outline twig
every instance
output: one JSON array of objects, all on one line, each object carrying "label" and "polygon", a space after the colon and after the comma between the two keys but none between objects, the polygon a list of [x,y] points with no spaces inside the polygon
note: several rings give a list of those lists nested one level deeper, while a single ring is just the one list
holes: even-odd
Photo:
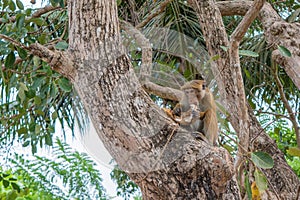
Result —
[{"label": "twig", "polygon": [[[53,11],[60,9],[62,8],[60,7],[46,6],[43,8],[38,9],[35,13],[32,14],[32,16],[24,18],[27,20],[29,20],[33,18],[37,18],[44,14],[48,12]],[[8,20],[10,22],[14,22],[16,21],[16,17],[14,16],[10,17],[9,18],[4,20],[3,18],[0,18],[0,24],[3,23]]]},{"label": "twig", "polygon": [[[277,199],[280,200],[281,198],[280,199],[279,195],[271,183],[268,179],[269,178],[266,178],[266,179],[268,183],[268,186],[269,184],[272,189]],[[267,177],[266,174],[265,175],[264,171],[260,170],[264,175],[266,177]]]},{"label": "twig", "polygon": [[26,46],[12,38],[8,36],[1,34],[0,33],[0,38],[1,38],[12,43],[14,45],[22,48],[29,51],[30,49],[30,48]]},{"label": "twig", "polygon": [[282,114],[270,112],[264,111],[256,111],[260,114],[268,114],[273,115],[277,117],[280,117],[285,118],[290,120],[292,119],[288,116]]},{"label": "twig", "polygon": [[39,9],[34,13],[32,14],[31,18],[37,18],[44,14],[48,12],[53,11],[60,9],[62,8],[59,6],[55,7],[51,6],[46,6],[43,8]]},{"label": "twig", "polygon": [[295,115],[285,95],[284,91],[283,86],[278,76],[277,68],[278,67],[274,66],[272,73],[275,79],[276,85],[277,85],[280,96],[283,103],[288,112],[289,116],[289,118],[291,121],[293,125],[293,127],[295,131],[297,144],[298,148],[300,148],[300,128]]}]

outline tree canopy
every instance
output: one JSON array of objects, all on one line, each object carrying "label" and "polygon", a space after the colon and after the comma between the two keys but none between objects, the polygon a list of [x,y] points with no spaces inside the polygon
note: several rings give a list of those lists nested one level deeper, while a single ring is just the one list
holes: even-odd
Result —
[{"label": "tree canopy", "polygon": [[[179,98],[179,88],[184,82],[201,77],[206,78],[217,100],[220,133],[218,143],[234,157],[242,153],[248,160],[243,162],[246,181],[241,185],[241,194],[254,197],[256,183],[261,192],[266,191],[266,184],[270,188],[275,187],[272,177],[264,169],[272,168],[279,152],[267,152],[267,147],[256,141],[265,132],[275,141],[287,162],[300,177],[300,127],[300,105],[299,48],[300,41],[297,35],[300,31],[299,19],[300,11],[299,1],[254,1],[259,9],[252,8],[252,1],[196,1],[168,0],[162,1],[117,0],[118,23],[120,23],[120,30],[114,25],[106,27],[107,23],[114,24],[114,16],[108,19],[103,16],[98,19],[108,20],[102,24],[92,18],[88,21],[77,19],[76,3],[70,7],[70,1],[50,0],[44,8],[26,8],[20,0],[2,0],[0,4],[0,62],[1,66],[0,87],[0,144],[2,151],[18,144],[31,149],[32,154],[38,153],[39,149],[51,147],[55,144],[54,133],[58,131],[55,126],[58,122],[64,131],[67,126],[74,132],[77,124],[83,135],[89,123],[88,112],[94,124],[101,119],[91,111],[92,102],[98,105],[108,105],[93,99],[80,88],[93,83],[75,82],[87,74],[92,78],[106,72],[98,70],[96,75],[90,71],[103,52],[115,54],[97,65],[104,68],[116,57],[117,66],[129,62],[137,79],[128,79],[138,81],[129,86],[135,88],[137,84],[141,84],[153,102],[161,108],[173,108]],[[65,151],[67,145],[57,142],[62,154],[58,155],[66,161],[81,159],[87,163],[88,171],[84,166],[76,170],[81,175],[87,172],[100,197],[103,191],[100,174],[91,167],[88,158],[82,155]],[[26,176],[31,181],[38,176],[31,177],[26,170],[40,174],[37,169],[31,167],[14,171],[0,170],[3,188],[11,187],[17,194],[21,192],[13,177],[13,173],[20,175],[22,184],[26,185]],[[61,168],[54,162],[38,157],[36,161],[30,161],[32,165],[50,165],[52,169],[65,178],[66,184],[84,185],[84,179],[79,176],[73,177]],[[28,189],[42,188],[45,195],[55,196],[60,188],[51,187],[51,182],[41,182]],[[113,35],[115,30],[120,32],[127,58],[119,58],[117,54],[123,52],[122,48],[115,50],[115,40],[106,35]],[[163,153],[173,134],[169,126],[155,145],[161,147]],[[210,14],[210,9],[214,9],[223,17],[213,25],[217,29],[207,28],[210,24],[203,16]],[[136,185],[129,181],[127,176],[116,169],[112,174],[120,184],[132,185],[132,191],[136,191]],[[81,62],[83,53],[76,47],[82,40],[86,46],[85,52],[99,52],[99,56],[91,55],[89,63]],[[110,95],[118,99],[118,95],[108,93],[110,81],[99,77],[99,86],[103,91],[103,99]],[[141,95],[140,100],[130,104],[129,108],[136,108],[132,113],[137,112],[145,105],[154,106]],[[230,96],[231,86],[223,79],[232,80],[232,84],[237,82],[236,91],[244,101]],[[122,141],[117,134],[115,140],[130,149],[130,143],[134,141],[130,136]],[[117,116],[122,109],[132,116],[131,111],[119,107],[118,101],[113,102],[114,112]],[[11,162],[12,166],[27,163],[18,155]],[[260,128],[251,130],[245,125],[256,127],[254,117],[259,121]],[[138,175],[128,173],[133,180],[142,180]],[[94,36],[92,24],[100,24]],[[234,78],[229,72],[237,67]],[[82,196],[88,191],[76,190]],[[93,50],[93,43],[102,44]],[[67,195],[73,198],[71,188]],[[120,152],[116,147],[111,154]],[[109,139],[98,133],[104,141]],[[98,13],[108,12],[99,8]],[[246,127],[238,124],[240,119]],[[256,11],[252,15],[247,10]],[[99,1],[86,1],[95,4]],[[118,71],[126,70],[119,66]],[[89,37],[96,39],[88,42]],[[107,113],[103,110],[103,119]],[[91,85],[90,90],[96,93]],[[98,132],[102,128],[97,125]],[[246,115],[241,114],[247,109]],[[124,131],[130,128],[124,126]],[[122,155],[112,155],[117,158]],[[115,91],[120,91],[116,86]],[[123,165],[129,166],[129,162]]]}]

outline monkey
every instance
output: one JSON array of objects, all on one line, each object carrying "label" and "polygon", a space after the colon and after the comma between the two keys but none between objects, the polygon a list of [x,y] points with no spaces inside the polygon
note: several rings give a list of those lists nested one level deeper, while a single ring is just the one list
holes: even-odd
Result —
[{"label": "monkey", "polygon": [[182,125],[189,130],[193,131],[197,131],[203,133],[211,145],[215,145],[218,135],[218,125],[216,113],[216,105],[212,94],[206,86],[205,80],[193,80],[186,83],[180,88],[183,92],[183,96],[179,103],[176,105],[172,111],[173,119],[178,122]]}]

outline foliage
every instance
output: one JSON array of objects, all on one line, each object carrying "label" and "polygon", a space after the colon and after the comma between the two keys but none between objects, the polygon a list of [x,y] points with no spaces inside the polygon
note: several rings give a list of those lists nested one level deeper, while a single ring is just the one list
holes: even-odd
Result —
[{"label": "foliage", "polygon": [[[68,145],[57,140],[56,145],[53,149],[54,156],[52,158],[46,157],[34,156],[34,159],[27,160],[21,155],[15,154],[14,158],[10,159],[12,170],[9,176],[6,175],[2,182],[4,186],[11,186],[10,188],[6,187],[8,191],[2,194],[14,193],[15,194],[22,197],[31,197],[34,199],[42,198],[43,199],[69,199],[73,198],[82,199],[106,199],[105,191],[102,185],[102,180],[100,172],[96,169],[96,165],[86,154],[75,151]],[[12,179],[12,174],[18,178],[16,179]],[[5,180],[10,181],[8,185]],[[7,174],[7,172],[3,173],[1,174]]]},{"label": "foliage", "polygon": [[[38,58],[28,54],[26,48],[31,44],[37,42],[49,46],[57,44],[56,48],[61,49],[66,45],[66,41],[68,37],[67,25],[67,14],[65,9],[56,9],[37,17],[32,17],[36,10],[29,8],[24,8],[21,1],[4,0],[0,2],[1,19],[0,26],[0,33],[13,39],[17,42],[22,43],[21,47],[16,47],[6,40],[0,40],[0,64],[2,68],[0,76],[0,139],[4,146],[0,146],[5,149],[7,144],[12,145],[16,141],[20,141],[24,147],[30,145],[32,148],[32,153],[36,153],[38,144],[41,146],[45,145],[52,146],[52,138],[55,131],[55,122],[59,121],[64,129],[66,123],[73,131],[76,117],[80,125],[84,125],[86,117],[85,113],[68,80],[52,70],[48,64]],[[51,3],[59,3],[64,1],[55,1]]]},{"label": "foliage", "polygon": [[[68,46],[68,20],[64,0],[50,0],[51,5],[61,5],[59,9],[52,10],[40,16],[32,17],[36,10],[31,8],[25,8],[20,0],[2,0],[0,4],[0,34],[8,36],[23,45],[17,47],[10,42],[0,39],[0,63],[1,67],[0,82],[0,147],[4,149],[9,147],[19,141],[25,147],[30,145],[33,153],[37,153],[37,146],[53,146],[53,137],[55,130],[55,124],[58,120],[64,129],[66,124],[74,132],[75,120],[81,122],[82,131],[87,122],[86,114],[78,98],[69,81],[51,69],[49,65],[36,57],[29,55],[26,49],[29,45],[38,42],[48,47],[64,51]],[[241,45],[240,53],[244,82],[248,101],[263,126],[285,154],[288,162],[300,177],[300,162],[298,157],[292,156],[287,153],[288,149],[296,146],[295,135],[287,118],[287,111],[283,104],[274,80],[271,53],[273,49],[266,43],[260,22],[255,21],[246,35]],[[21,175],[17,180],[23,188],[30,183],[34,185],[35,189],[30,191],[32,195],[41,195],[33,192],[42,191],[45,198],[52,192],[60,198],[63,191],[52,184],[57,178],[55,174],[60,176],[62,184],[67,186],[69,192],[74,195],[77,190],[86,195],[87,190],[81,187],[88,181],[95,185],[97,189],[102,191],[101,179],[97,179],[99,174],[92,170],[92,164],[85,155],[72,152],[66,145],[58,142],[58,146],[55,151],[57,160],[36,156],[34,161],[27,162],[20,155],[11,161],[18,167],[17,174]],[[179,49],[193,49],[205,46],[197,16],[193,10],[182,0],[175,0],[168,5],[165,10],[154,18],[143,28],[149,30],[159,27],[165,27],[187,36],[195,42],[188,47],[183,46],[183,37],[179,33],[168,38],[169,45],[181,45]],[[195,66],[187,58],[199,59],[196,55],[185,52],[185,59],[171,52],[163,52],[158,49],[153,49],[153,63],[160,67],[155,68],[156,82],[173,83],[167,77],[171,75],[185,79],[195,79]],[[137,25],[153,13],[159,10],[161,1],[145,1],[137,0],[128,2],[123,0],[118,0],[119,18]],[[285,95],[294,111],[300,111],[300,93],[282,67],[278,67],[278,75],[283,85]],[[299,6],[294,0],[282,1],[268,0],[281,16],[289,22],[299,21]],[[116,168],[111,174],[118,184],[118,195],[129,198],[131,194],[138,190],[125,173]],[[226,119],[220,128],[225,134],[220,137],[220,143],[233,154],[237,148],[233,140],[237,139]],[[2,172],[1,177],[2,190],[12,191],[15,181],[11,172]],[[227,32],[231,34],[242,18],[238,16],[223,17]],[[129,52],[134,66],[138,69],[141,63],[141,50]],[[166,106],[172,106],[175,102],[167,102],[157,97],[152,97],[157,102]],[[284,56],[290,56],[289,50],[282,46],[277,47]],[[84,179],[82,174],[88,174],[89,180]],[[296,113],[298,121],[300,121],[300,114]],[[62,167],[68,167],[74,171],[66,170]],[[224,111],[223,118],[227,117]],[[48,170],[45,166],[50,166]]]},{"label": "foliage", "polygon": [[298,157],[294,157],[290,158],[287,158],[287,161],[290,166],[291,166],[294,171],[298,176],[299,178],[300,176],[300,163],[299,165],[300,161],[300,158]]},{"label": "foliage", "polygon": [[127,174],[116,166],[111,173],[111,177],[117,184],[117,195],[122,197],[126,200],[130,199],[130,197],[134,196],[134,199],[140,199],[140,192],[139,188],[135,183],[131,181]]}]

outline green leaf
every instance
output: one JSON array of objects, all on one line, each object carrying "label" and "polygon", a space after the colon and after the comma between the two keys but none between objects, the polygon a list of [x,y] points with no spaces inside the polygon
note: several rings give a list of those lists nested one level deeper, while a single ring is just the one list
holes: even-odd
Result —
[{"label": "green leaf", "polygon": [[19,192],[20,192],[20,188],[19,185],[15,184],[17,183],[11,182],[11,184],[12,188],[18,191]]},{"label": "green leaf", "polygon": [[300,149],[296,147],[289,147],[289,149],[287,151],[288,154],[292,156],[295,156],[300,157]]},{"label": "green leaf", "polygon": [[18,55],[19,55],[21,59],[26,59],[27,55],[27,51],[24,50],[24,49],[17,47]]},{"label": "green leaf", "polygon": [[29,129],[32,133],[33,132],[35,131],[35,127],[36,123],[34,121],[30,123],[29,125]]},{"label": "green leaf", "polygon": [[252,196],[251,187],[249,179],[249,177],[247,174],[245,177],[245,187],[247,195],[249,200],[252,200]]},{"label": "green leaf", "polygon": [[72,86],[68,79],[64,78],[62,78],[58,80],[58,84],[61,89],[66,92],[70,92],[72,90]]},{"label": "green leaf", "polygon": [[18,14],[16,18],[17,28],[20,30],[24,25],[25,19],[25,15],[23,14]]},{"label": "green leaf", "polygon": [[32,146],[31,150],[32,154],[35,154],[37,151],[37,147],[34,143],[33,145],[32,143],[31,148]]},{"label": "green leaf", "polygon": [[18,94],[19,99],[20,97],[21,103],[23,103],[26,98],[26,97],[25,93],[23,89],[19,89]]},{"label": "green leaf", "polygon": [[37,109],[36,111],[35,109],[35,113],[38,115],[43,116],[46,114],[41,110]]},{"label": "green leaf", "polygon": [[42,129],[41,125],[37,124],[36,123],[35,129],[35,133],[38,134],[41,132],[41,127]]},{"label": "green leaf", "polygon": [[26,22],[29,22],[27,23],[32,22],[36,24],[36,25],[41,26],[45,23],[44,19],[40,18],[32,18]]},{"label": "green leaf", "polygon": [[64,8],[65,7],[64,2],[64,0],[60,0],[59,4],[61,8]]},{"label": "green leaf", "polygon": [[55,84],[53,83],[51,84],[50,95],[53,99],[54,98],[56,97],[58,90]]},{"label": "green leaf", "polygon": [[5,189],[6,188],[9,186],[9,181],[8,181],[4,179],[2,182]]},{"label": "green leaf", "polygon": [[[49,133],[54,133],[55,131],[55,127],[54,126],[50,126],[47,128]],[[52,141],[52,138],[51,139]]]},{"label": "green leaf", "polygon": [[249,72],[246,68],[242,68],[244,69],[244,72],[247,78],[250,79],[251,77],[250,73]]},{"label": "green leaf", "polygon": [[225,144],[223,146],[227,151],[231,153],[235,151],[235,150],[232,146]]},{"label": "green leaf", "polygon": [[20,82],[19,85],[19,89],[21,89],[25,91],[28,91],[28,89],[26,85],[24,83]]},{"label": "green leaf", "polygon": [[292,55],[290,51],[285,47],[280,45],[276,46],[278,47],[278,49],[283,56],[287,57],[291,57]]},{"label": "green leaf", "polygon": [[60,41],[62,42],[58,42],[55,46],[56,49],[62,50],[66,50],[68,47],[68,43],[64,41]]},{"label": "green leaf", "polygon": [[258,53],[248,50],[239,50],[239,55],[253,57],[257,57],[260,55]]},{"label": "green leaf", "polygon": [[16,0],[17,7],[21,10],[25,9],[24,8],[24,5],[23,4],[20,0]]},{"label": "green leaf", "polygon": [[18,134],[24,134],[28,132],[26,131],[28,131],[26,127],[23,127],[17,130]]},{"label": "green leaf", "polygon": [[226,47],[221,45],[220,48],[224,50],[226,53],[229,47]]},{"label": "green leaf", "polygon": [[27,141],[22,144],[23,147],[27,147],[30,143],[30,141]]},{"label": "green leaf", "polygon": [[251,155],[251,159],[256,166],[264,169],[269,169],[273,167],[274,166],[274,162],[271,156],[268,155],[270,154],[266,154],[268,153],[257,151],[259,152],[252,152]]},{"label": "green leaf", "polygon": [[14,65],[16,57],[15,59],[15,55],[14,52],[10,52],[6,58],[5,63],[5,67],[8,68],[12,68],[13,64]]},{"label": "green leaf", "polygon": [[212,57],[211,56],[210,60],[215,61],[219,59],[220,59],[220,55],[216,55]]},{"label": "green leaf", "polygon": [[7,0],[2,0],[3,4],[2,9],[3,11],[8,5],[9,1]]},{"label": "green leaf", "polygon": [[9,8],[11,11],[15,11],[16,7],[14,2],[11,0],[9,2]]},{"label": "green leaf", "polygon": [[48,133],[46,136],[45,134],[45,143],[50,146],[52,146],[53,145],[52,138]]},{"label": "green leaf", "polygon": [[255,181],[258,188],[261,193],[266,190],[268,186],[267,184],[267,180],[264,174],[258,170],[256,169],[254,173]]},{"label": "green leaf", "polygon": [[57,119],[58,115],[58,114],[55,110],[52,114],[52,118],[53,120]]},{"label": "green leaf", "polygon": [[27,98],[31,99],[35,97],[36,95],[36,91],[31,89],[29,91],[25,93]]},{"label": "green leaf", "polygon": [[32,89],[34,89],[34,90],[38,88],[40,86],[41,86],[42,83],[45,78],[44,76],[40,77],[39,77],[35,79],[32,85]]},{"label": "green leaf", "polygon": [[35,96],[34,99],[35,106],[36,104],[37,106],[41,104],[42,100],[39,96]]}]

